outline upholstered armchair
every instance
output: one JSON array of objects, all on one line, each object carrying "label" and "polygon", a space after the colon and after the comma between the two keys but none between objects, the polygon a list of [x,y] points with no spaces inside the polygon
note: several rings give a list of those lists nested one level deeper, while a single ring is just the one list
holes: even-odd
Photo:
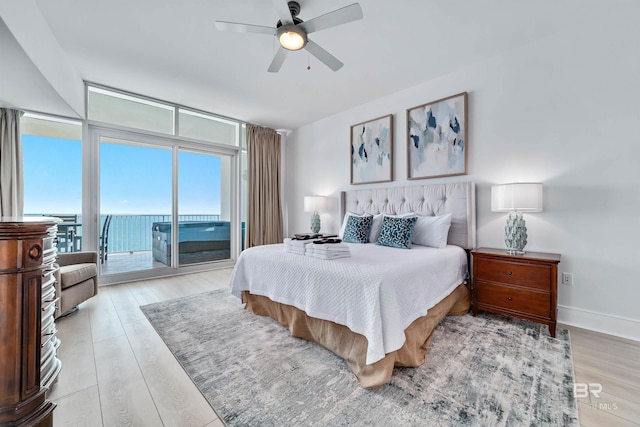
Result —
[{"label": "upholstered armchair", "polygon": [[98,274],[97,267],[98,253],[94,251],[59,253],[57,256],[57,263],[59,268],[55,274],[56,278],[56,294],[59,299],[56,309],[55,318],[70,314],[77,310],[77,305],[96,295],[98,291],[97,274]]}]

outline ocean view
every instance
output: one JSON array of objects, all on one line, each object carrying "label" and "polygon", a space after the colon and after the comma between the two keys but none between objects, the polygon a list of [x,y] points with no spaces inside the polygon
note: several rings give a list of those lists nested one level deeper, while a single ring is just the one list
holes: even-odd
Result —
[{"label": "ocean view", "polygon": [[[154,223],[161,222],[169,223],[171,220],[171,215],[137,215],[124,214],[120,215],[112,215],[108,233],[107,253],[116,253],[146,251],[152,251],[152,228]],[[220,215],[179,215],[179,222],[204,221],[220,221]],[[101,214],[100,225],[100,233],[102,233],[103,226],[107,216]],[[80,242],[83,234],[83,229],[81,226],[77,228],[76,236],[80,237]],[[82,215],[77,215],[77,223],[82,224]],[[27,214],[27,216],[40,216],[43,214]],[[66,217],[75,214],[59,214]],[[56,216],[56,214],[51,214],[51,216]]]}]

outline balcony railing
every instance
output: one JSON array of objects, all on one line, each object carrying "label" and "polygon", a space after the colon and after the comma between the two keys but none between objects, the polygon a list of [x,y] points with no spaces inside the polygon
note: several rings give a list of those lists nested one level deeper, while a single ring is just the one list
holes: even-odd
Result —
[{"label": "balcony railing", "polygon": [[[108,253],[136,252],[137,251],[152,251],[152,224],[155,222],[171,222],[171,215],[113,215],[111,221],[108,233]],[[179,222],[192,221],[220,221],[220,215],[179,215]],[[101,229],[107,216],[103,215],[101,218]]]},{"label": "balcony railing", "polygon": [[[108,246],[107,250],[108,254],[144,251],[152,251],[152,224],[155,222],[171,222],[171,215],[117,215],[113,214],[108,231]],[[220,221],[220,215],[208,215],[200,214],[198,215],[179,215],[179,222],[198,221]],[[82,250],[82,226],[77,226],[74,235],[76,239],[74,250]],[[101,215],[99,232],[102,233],[103,226],[106,219],[106,215]],[[60,214],[43,214],[48,216],[62,216],[66,217],[73,216],[68,214],[62,215]],[[82,224],[82,215],[77,215],[76,223]],[[28,216],[42,216],[42,214],[32,214]]]}]

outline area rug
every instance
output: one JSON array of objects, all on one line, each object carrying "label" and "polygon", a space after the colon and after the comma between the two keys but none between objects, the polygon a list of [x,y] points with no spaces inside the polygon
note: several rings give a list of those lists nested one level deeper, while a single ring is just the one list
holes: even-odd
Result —
[{"label": "area rug", "polygon": [[240,301],[225,289],[140,307],[148,319],[219,416],[229,426],[567,426],[578,425],[577,407],[573,394],[574,378],[568,330],[558,329],[556,340],[550,337],[544,325],[492,314],[449,316],[438,326],[424,365],[417,368],[396,368],[391,383],[374,390],[363,390],[342,359],[318,345],[290,336],[289,331],[274,320],[245,312]]}]

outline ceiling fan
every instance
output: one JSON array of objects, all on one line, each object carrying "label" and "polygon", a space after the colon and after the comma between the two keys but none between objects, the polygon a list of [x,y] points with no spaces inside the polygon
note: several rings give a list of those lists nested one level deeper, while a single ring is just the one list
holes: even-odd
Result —
[{"label": "ceiling fan", "polygon": [[357,20],[363,17],[362,10],[359,4],[355,3],[309,20],[305,21],[297,17],[300,12],[300,4],[296,1],[272,0],[276,10],[279,20],[274,27],[222,21],[215,21],[216,28],[223,31],[244,32],[273,35],[277,36],[280,46],[273,59],[268,69],[269,73],[279,71],[289,51],[296,51],[304,48],[319,60],[334,71],[339,70],[344,64],[331,54],[307,37],[310,33]]}]

